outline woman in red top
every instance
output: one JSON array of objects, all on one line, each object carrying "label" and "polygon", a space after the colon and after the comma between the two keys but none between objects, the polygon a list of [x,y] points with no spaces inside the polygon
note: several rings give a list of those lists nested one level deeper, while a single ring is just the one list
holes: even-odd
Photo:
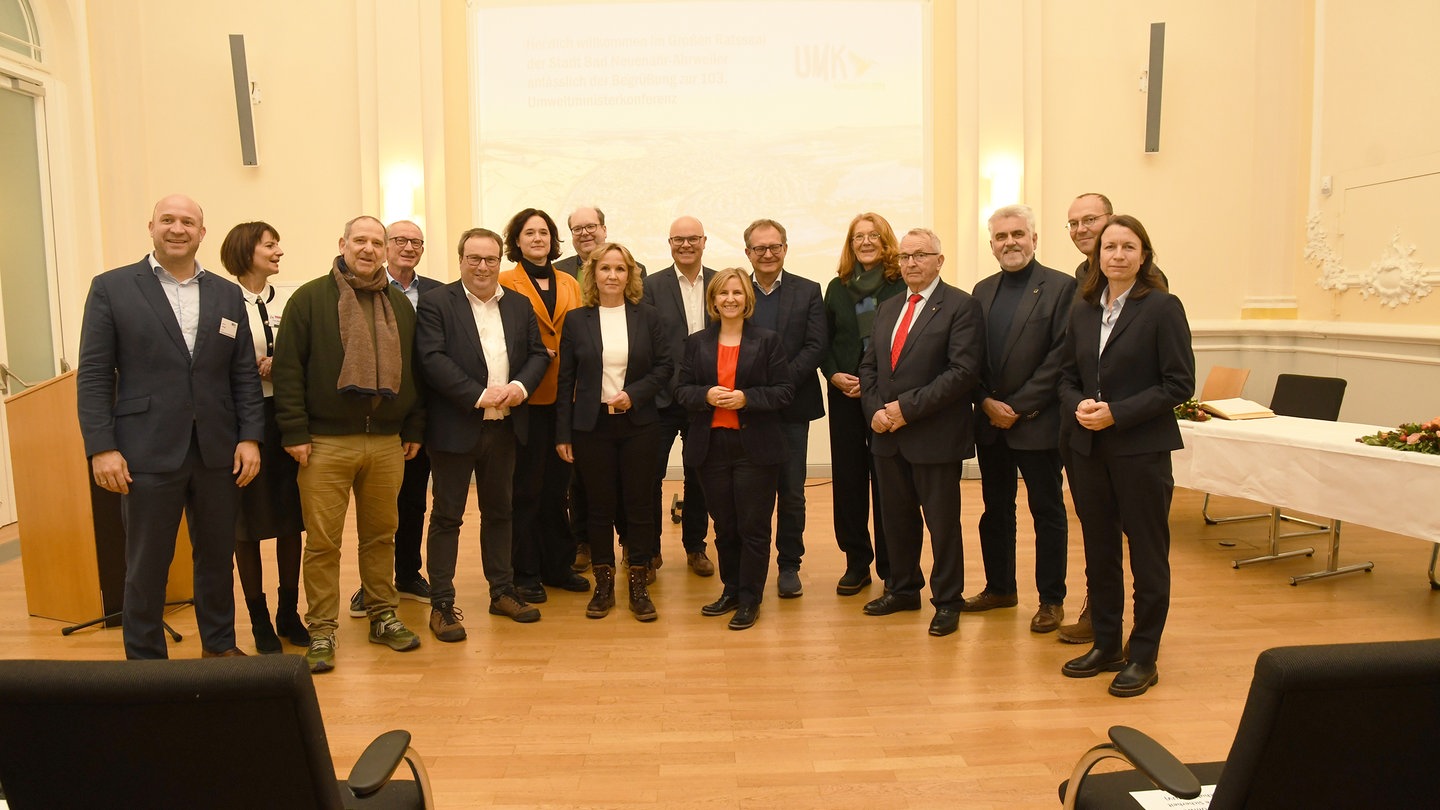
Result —
[{"label": "woman in red top", "polygon": [[706,329],[689,336],[674,398],[691,413],[692,425],[684,451],[686,465],[699,468],[708,508],[715,526],[715,541],[723,590],[719,598],[701,609],[703,615],[718,616],[735,611],[728,627],[742,631],[755,623],[768,572],[778,473],[786,452],[777,412],[791,402],[794,390],[782,344],[777,333],[746,323],[755,308],[753,285],[742,269],[728,268],[717,273],[706,288],[707,309],[713,321]]}]

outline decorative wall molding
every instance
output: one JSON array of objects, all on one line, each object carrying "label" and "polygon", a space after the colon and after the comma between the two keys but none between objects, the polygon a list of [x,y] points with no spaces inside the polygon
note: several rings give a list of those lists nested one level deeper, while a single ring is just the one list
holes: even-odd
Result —
[{"label": "decorative wall molding", "polygon": [[1398,227],[1384,251],[1364,272],[1354,272],[1345,268],[1341,255],[1332,247],[1319,211],[1311,213],[1307,221],[1307,240],[1304,253],[1305,259],[1320,268],[1321,274],[1315,283],[1323,289],[1343,292],[1356,288],[1364,300],[1374,296],[1383,304],[1393,309],[1402,304],[1414,303],[1429,294],[1434,286],[1440,283],[1440,269],[1426,269],[1415,256],[1416,246],[1402,244]]}]

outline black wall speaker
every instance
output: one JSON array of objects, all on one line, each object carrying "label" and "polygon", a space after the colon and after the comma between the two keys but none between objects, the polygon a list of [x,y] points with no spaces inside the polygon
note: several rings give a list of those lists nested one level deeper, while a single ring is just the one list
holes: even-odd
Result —
[{"label": "black wall speaker", "polygon": [[1151,23],[1150,36],[1145,146],[1145,153],[1155,153],[1159,151],[1164,52],[1165,22]]},{"label": "black wall speaker", "polygon": [[251,97],[251,85],[249,77],[245,51],[244,34],[230,34],[229,39],[242,161],[243,166],[258,166],[258,160]]}]

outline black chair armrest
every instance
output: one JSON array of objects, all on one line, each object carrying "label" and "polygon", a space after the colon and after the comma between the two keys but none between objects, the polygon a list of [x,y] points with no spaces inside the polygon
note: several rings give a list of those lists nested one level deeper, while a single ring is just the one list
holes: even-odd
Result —
[{"label": "black chair armrest", "polygon": [[[1081,784],[1096,764],[1107,758],[1119,759],[1133,766],[1139,774],[1158,787],[1180,798],[1195,799],[1201,792],[1200,782],[1191,770],[1160,744],[1140,731],[1125,726],[1114,726],[1109,729],[1110,743],[1098,744],[1085,753],[1075,765],[1070,778],[1059,785],[1059,796],[1065,810],[1078,807]],[[1119,775],[1106,773],[1099,776],[1110,777]],[[1093,806],[1093,797],[1086,803]],[[1137,777],[1134,781],[1144,783]]]},{"label": "black chair armrest", "polygon": [[1144,733],[1130,727],[1114,726],[1109,729],[1109,738],[1135,768],[1143,773],[1160,788],[1175,796],[1185,799],[1195,799],[1201,792],[1201,783],[1191,770],[1164,747]]},{"label": "black chair armrest", "polygon": [[382,789],[391,779],[404,758],[411,741],[410,732],[403,730],[392,730],[377,737],[365,750],[352,769],[346,781],[347,786],[356,796],[363,797],[371,795]]}]

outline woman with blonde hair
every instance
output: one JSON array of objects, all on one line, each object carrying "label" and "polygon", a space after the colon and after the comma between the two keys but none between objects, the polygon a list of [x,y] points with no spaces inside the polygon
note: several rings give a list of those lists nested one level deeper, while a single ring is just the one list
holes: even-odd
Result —
[{"label": "woman with blonde hair", "polygon": [[604,243],[590,253],[581,276],[581,307],[568,313],[560,340],[555,447],[561,458],[575,466],[588,499],[587,533],[596,586],[585,612],[589,618],[604,618],[614,605],[615,559],[613,527],[621,498],[627,521],[629,608],[639,621],[653,621],[659,616],[647,590],[651,560],[659,551],[659,529],[650,500],[660,437],[656,395],[671,380],[673,365],[658,312],[651,305],[642,303],[643,288],[637,264],[629,250],[616,243]]}]

